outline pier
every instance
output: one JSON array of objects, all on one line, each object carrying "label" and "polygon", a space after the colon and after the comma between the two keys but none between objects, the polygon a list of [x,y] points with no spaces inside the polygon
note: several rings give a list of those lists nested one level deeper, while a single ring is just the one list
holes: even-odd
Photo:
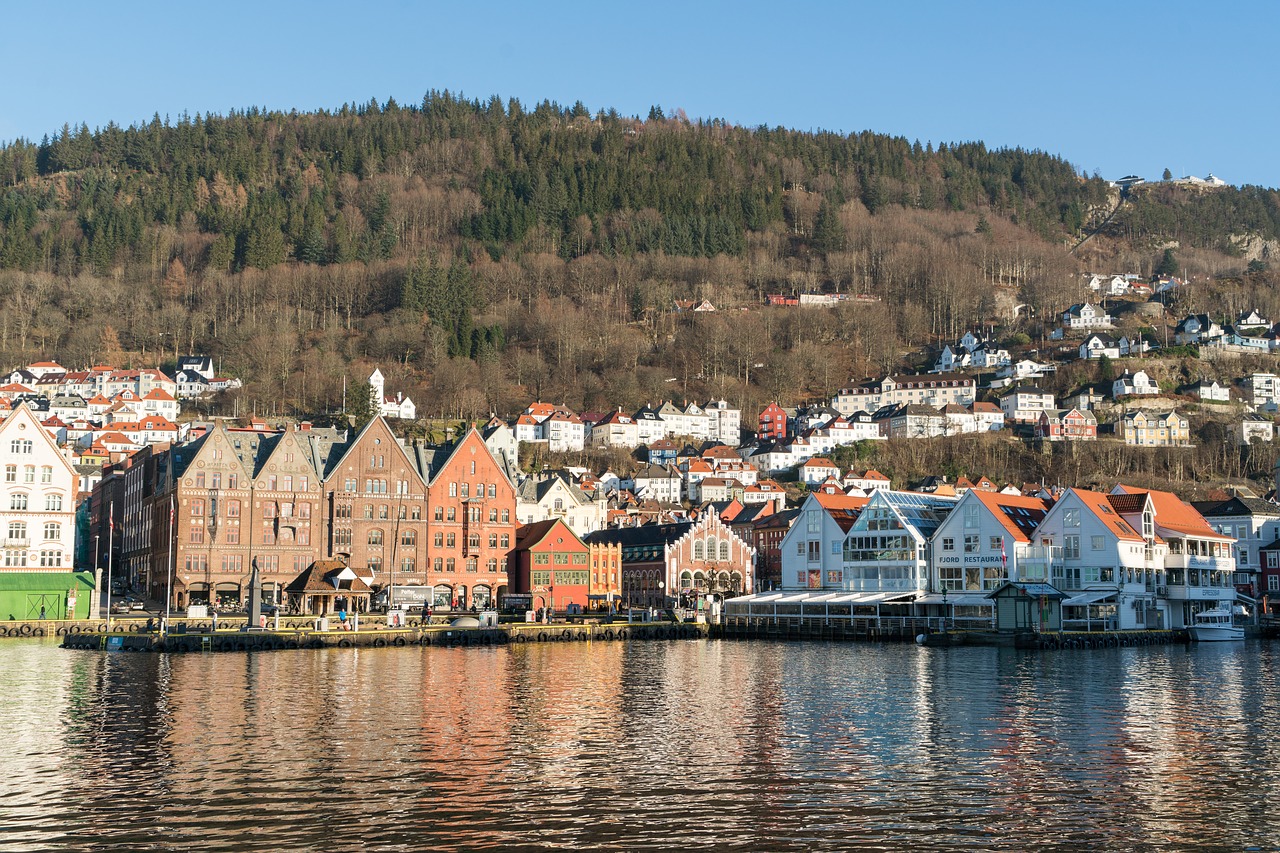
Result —
[{"label": "pier", "polygon": [[286,619],[280,628],[245,630],[230,626],[214,631],[208,619],[171,625],[167,632],[136,630],[137,625],[116,625],[108,632],[104,622],[86,630],[64,630],[62,647],[70,649],[176,653],[270,651],[329,648],[375,648],[417,646],[457,647],[541,643],[689,640],[708,637],[707,625],[675,622],[527,623],[509,623],[491,627],[459,627],[446,624],[411,625],[401,628],[372,627],[359,630],[321,629],[310,619]]}]

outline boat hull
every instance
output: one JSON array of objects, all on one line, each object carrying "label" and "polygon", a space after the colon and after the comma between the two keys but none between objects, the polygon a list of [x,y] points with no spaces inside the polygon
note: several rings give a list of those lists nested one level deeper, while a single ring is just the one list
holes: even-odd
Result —
[{"label": "boat hull", "polygon": [[1194,626],[1188,629],[1192,639],[1199,642],[1244,641],[1244,628],[1233,626]]}]

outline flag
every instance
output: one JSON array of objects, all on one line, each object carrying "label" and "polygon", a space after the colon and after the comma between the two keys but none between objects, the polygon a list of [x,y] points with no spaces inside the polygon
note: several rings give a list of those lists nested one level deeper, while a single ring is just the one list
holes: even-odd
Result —
[{"label": "flag", "polygon": [[1003,536],[1001,539],[1001,551],[1002,567],[1007,568],[1007,557],[1005,541]]},{"label": "flag", "polygon": [[175,516],[175,506],[173,496],[171,495],[170,511],[169,516],[169,524],[171,528],[174,524]]},{"label": "flag", "polygon": [[114,531],[114,505],[113,503],[109,505],[109,530]]}]

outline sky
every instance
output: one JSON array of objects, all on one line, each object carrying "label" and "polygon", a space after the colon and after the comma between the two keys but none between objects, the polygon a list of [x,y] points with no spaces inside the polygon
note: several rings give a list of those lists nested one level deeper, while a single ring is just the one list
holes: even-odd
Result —
[{"label": "sky", "polygon": [[127,125],[164,117],[256,107],[303,111],[392,98],[414,104],[433,88],[478,98],[515,97],[527,105],[547,100],[644,116],[652,105],[740,125],[852,132],[870,130],[925,142],[982,140],[990,146],[1041,149],[1105,177],[1215,174],[1230,183],[1279,187],[1276,33],[1280,32],[1280,1],[1224,0],[1212,3],[1081,0],[1072,4],[1012,2],[803,2],[546,2],[412,2],[405,0],[186,3],[73,1],[56,4],[18,3],[5,12],[7,84],[0,86],[0,141],[54,135],[64,124]]}]

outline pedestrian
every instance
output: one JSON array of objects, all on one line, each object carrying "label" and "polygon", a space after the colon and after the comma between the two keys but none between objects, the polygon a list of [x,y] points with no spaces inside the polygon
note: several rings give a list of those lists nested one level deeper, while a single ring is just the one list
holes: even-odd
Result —
[{"label": "pedestrian", "polygon": [[346,629],[347,617],[347,613],[344,607],[339,612],[339,618],[342,631]]},{"label": "pedestrian", "polygon": [[212,631],[216,633],[217,629],[218,614],[215,606],[215,608],[210,609],[210,614],[212,622]]},{"label": "pedestrian", "polygon": [[40,609],[39,618],[41,620],[46,620],[46,608],[42,605]]}]

